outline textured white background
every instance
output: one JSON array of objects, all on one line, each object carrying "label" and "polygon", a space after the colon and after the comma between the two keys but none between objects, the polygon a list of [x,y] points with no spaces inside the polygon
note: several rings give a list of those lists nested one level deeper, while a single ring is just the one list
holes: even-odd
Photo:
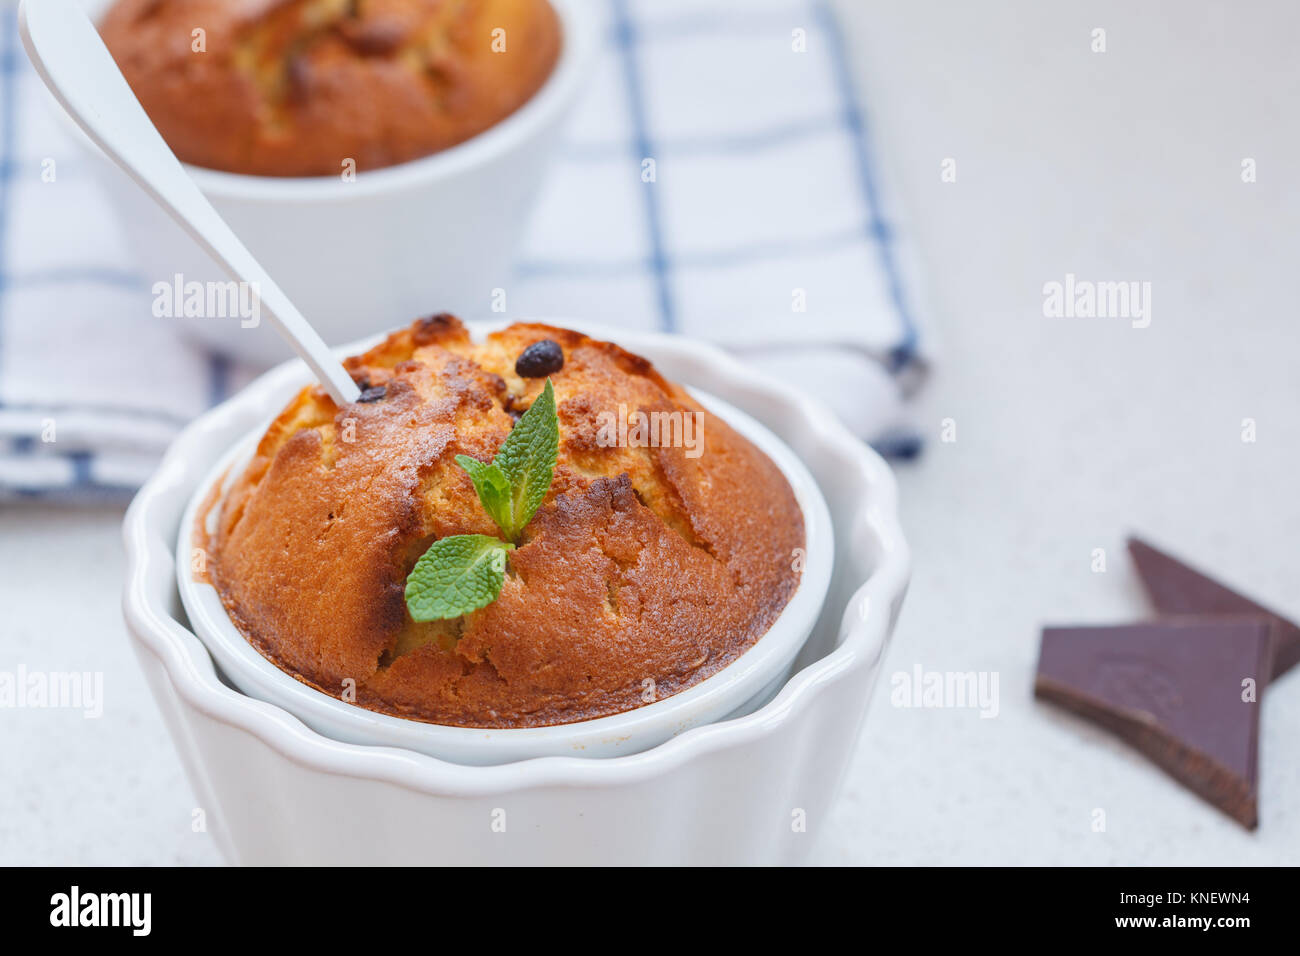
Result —
[{"label": "textured white background", "polygon": [[[841,0],[851,17],[882,153],[899,181],[928,270],[944,354],[916,417],[931,441],[921,462],[900,467],[906,526],[916,554],[916,577],[849,779],[817,846],[818,862],[941,863],[1300,863],[1300,675],[1283,679],[1264,699],[1260,830],[1250,835],[1107,737],[1032,701],[1029,692],[1042,622],[1109,622],[1141,617],[1146,609],[1121,547],[1126,530],[1140,530],[1284,611],[1300,616],[1297,481],[1300,470],[1300,387],[1294,291],[1297,257],[1300,71],[1294,52],[1300,9],[1284,3],[865,3]],[[43,670],[104,670],[107,714],[97,722],[59,711],[5,711],[0,734],[0,863],[216,863],[211,841],[190,831],[192,797],[126,642],[117,609],[121,564],[118,510],[23,507],[0,510],[0,621],[5,659]],[[1153,321],[1141,331],[1120,320],[1050,320],[1042,317],[1042,285],[1069,273],[1091,280],[1145,280],[1153,283]],[[1001,714],[891,708],[888,675],[920,664],[930,670],[990,670],[1000,676]],[[1238,177],[1244,156],[1258,160],[1259,182],[1246,186]],[[1090,30],[1107,29],[1108,53],[1090,53]],[[957,420],[957,442],[937,441],[941,419]],[[1107,548],[1108,573],[1090,573],[1090,554]],[[1244,417],[1258,421],[1257,443],[1239,441]],[[957,160],[957,183],[940,183],[940,162]],[[1107,832],[1091,832],[1092,809],[1106,810]]]}]

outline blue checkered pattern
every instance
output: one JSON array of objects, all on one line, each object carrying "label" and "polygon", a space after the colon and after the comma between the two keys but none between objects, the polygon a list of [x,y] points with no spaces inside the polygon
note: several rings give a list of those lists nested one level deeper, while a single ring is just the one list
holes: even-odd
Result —
[{"label": "blue checkered pattern", "polygon": [[[844,43],[824,0],[750,0],[741,14],[729,0],[604,0],[607,23],[595,74],[542,197],[511,288],[511,315],[559,315],[675,332],[718,342],[767,370],[804,384],[843,413],[857,432],[892,454],[914,454],[919,445],[903,425],[905,393],[926,364],[928,343],[916,316],[913,264],[886,197]],[[149,314],[150,297],[92,176],[55,121],[22,51],[12,10],[0,17],[0,497],[82,497],[127,494],[139,485],[179,427],[257,372],[198,349]],[[57,162],[58,188],[41,182],[42,162]],[[641,179],[645,159],[655,161],[654,182]],[[803,311],[791,307],[795,289],[807,301]]]}]

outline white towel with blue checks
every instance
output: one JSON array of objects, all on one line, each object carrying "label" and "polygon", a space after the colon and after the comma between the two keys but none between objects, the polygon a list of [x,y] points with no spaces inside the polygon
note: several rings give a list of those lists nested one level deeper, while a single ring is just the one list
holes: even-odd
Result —
[{"label": "white towel with blue checks", "polygon": [[[657,0],[594,0],[608,16],[597,71],[544,191],[518,264],[511,312],[656,328],[716,342],[826,400],[857,434],[894,454],[913,454],[918,446],[907,426],[905,399],[924,374],[930,341],[918,324],[914,259],[903,240],[870,144],[867,119],[851,81],[843,40],[823,0]],[[141,484],[180,427],[259,372],[205,351],[151,315],[151,294],[90,171],[52,113],[51,102],[22,53],[12,4],[0,9],[0,498],[125,496]],[[56,160],[57,187],[41,176],[48,159]],[[653,160],[653,183],[643,182],[646,159]]]}]

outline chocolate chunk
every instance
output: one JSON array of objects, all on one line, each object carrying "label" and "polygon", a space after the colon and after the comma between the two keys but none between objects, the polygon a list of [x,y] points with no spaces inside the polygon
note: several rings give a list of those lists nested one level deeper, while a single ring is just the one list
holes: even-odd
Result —
[{"label": "chocolate chunk", "polygon": [[515,371],[522,378],[539,378],[553,374],[561,370],[564,364],[564,354],[560,345],[553,340],[543,339],[527,347],[519,356],[515,365]]},{"label": "chocolate chunk", "polygon": [[392,18],[376,17],[364,20],[348,20],[339,24],[339,29],[348,44],[356,51],[364,56],[383,56],[393,53],[402,45],[410,31],[402,21]]},{"label": "chocolate chunk", "polygon": [[1151,602],[1161,614],[1196,614],[1260,615],[1273,622],[1273,672],[1270,679],[1276,679],[1300,661],[1300,627],[1270,610],[1229,589],[1216,581],[1137,538],[1132,537],[1127,541],[1130,552]]},{"label": "chocolate chunk", "polygon": [[309,100],[313,92],[315,76],[311,62],[304,56],[300,54],[291,57],[286,63],[287,91],[286,95],[288,102],[301,105]]},{"label": "chocolate chunk", "polygon": [[455,336],[463,333],[463,327],[455,316],[445,312],[441,312],[436,314],[419,319],[413,329],[413,338],[416,345],[421,346],[435,343],[447,336]]},{"label": "chocolate chunk", "polygon": [[[1034,694],[1084,716],[1129,743],[1194,792],[1252,830],[1257,824],[1259,702],[1271,668],[1270,622],[1263,617],[1226,617],[1177,619],[1108,627],[1045,627]],[[1253,680],[1253,695],[1246,691],[1246,680]]]},{"label": "chocolate chunk", "polygon": [[368,387],[363,390],[357,400],[358,402],[365,403],[375,402],[383,399],[386,394],[386,386],[378,386],[374,387]]}]

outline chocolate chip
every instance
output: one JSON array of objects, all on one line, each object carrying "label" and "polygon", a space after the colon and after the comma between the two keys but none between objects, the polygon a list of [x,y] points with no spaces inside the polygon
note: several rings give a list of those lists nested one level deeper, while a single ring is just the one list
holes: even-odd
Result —
[{"label": "chocolate chip", "polygon": [[413,337],[416,345],[424,345],[436,342],[444,336],[453,335],[459,331],[463,331],[463,327],[457,318],[449,313],[442,312],[419,319],[413,329]]},{"label": "chocolate chip", "polygon": [[366,403],[376,402],[383,399],[386,394],[386,386],[366,387],[361,393],[357,402]]},{"label": "chocolate chip", "polygon": [[287,98],[289,102],[296,104],[303,104],[309,100],[313,91],[315,77],[311,63],[304,55],[294,55],[288,62],[286,67],[287,81]]},{"label": "chocolate chip", "polygon": [[361,21],[350,21],[340,24],[340,31],[353,49],[364,56],[384,56],[392,53],[398,49],[406,39],[408,30],[405,24],[395,19],[375,18]]},{"label": "chocolate chip", "polygon": [[515,370],[518,375],[525,378],[538,378],[548,376],[561,370],[564,364],[564,354],[560,345],[553,340],[545,339],[531,344],[520,354],[515,365]]}]

